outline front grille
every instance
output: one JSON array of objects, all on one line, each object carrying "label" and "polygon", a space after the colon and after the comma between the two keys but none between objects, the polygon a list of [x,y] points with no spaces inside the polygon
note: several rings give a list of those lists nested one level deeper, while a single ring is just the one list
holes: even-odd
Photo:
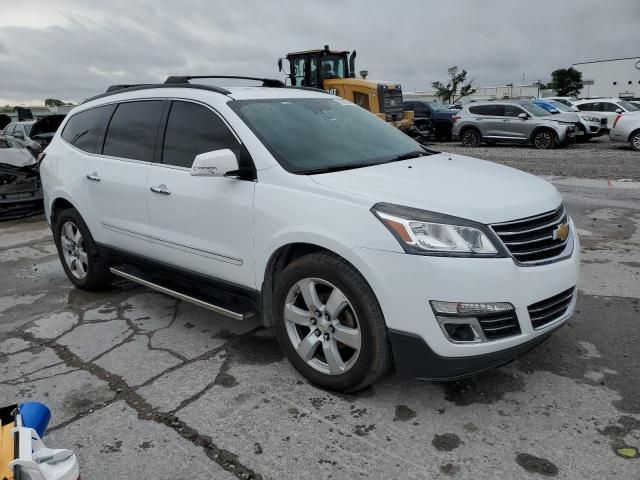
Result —
[{"label": "front grille", "polygon": [[600,125],[606,126],[607,124],[607,118],[602,118],[600,122],[602,124]]},{"label": "front grille", "polygon": [[383,91],[383,94],[381,100],[381,112],[389,114],[399,113],[403,113],[403,102],[402,91],[398,89],[396,90],[388,89]]},{"label": "front grille", "polygon": [[521,330],[515,311],[511,311],[507,312],[499,312],[492,314],[487,314],[477,317],[485,336],[488,340],[494,340],[514,335],[520,334]]},{"label": "front grille", "polygon": [[528,310],[533,328],[538,329],[560,318],[565,314],[573,299],[575,286],[565,291],[549,298],[533,304],[528,307]]},{"label": "front grille", "polygon": [[568,224],[568,217],[564,206],[560,205],[556,210],[539,215],[509,222],[491,225],[492,230],[497,234],[514,258],[522,264],[531,264],[552,259],[559,256],[564,250],[570,238],[569,234],[563,239],[555,233],[560,225]]}]

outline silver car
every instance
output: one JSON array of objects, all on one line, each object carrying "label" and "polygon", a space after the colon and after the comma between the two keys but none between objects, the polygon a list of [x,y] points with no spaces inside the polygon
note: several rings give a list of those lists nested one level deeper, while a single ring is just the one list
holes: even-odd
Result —
[{"label": "silver car", "polygon": [[507,100],[476,102],[467,105],[453,117],[454,122],[452,133],[453,139],[459,139],[463,145],[473,147],[479,146],[483,142],[488,144],[499,143],[513,143],[530,144],[539,149],[549,149],[570,143],[575,139],[577,126],[573,121],[566,121],[536,105],[531,101]]},{"label": "silver car", "polygon": [[614,120],[609,134],[611,141],[629,143],[632,149],[640,152],[640,112],[636,113],[626,113],[618,114]]}]

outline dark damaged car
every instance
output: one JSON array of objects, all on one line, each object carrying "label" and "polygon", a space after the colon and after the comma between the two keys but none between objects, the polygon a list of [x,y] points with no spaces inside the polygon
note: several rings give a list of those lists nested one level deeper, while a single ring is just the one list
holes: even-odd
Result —
[{"label": "dark damaged car", "polygon": [[20,146],[8,137],[0,136],[0,220],[12,219],[39,213],[43,211],[43,199],[38,164],[28,150]]}]

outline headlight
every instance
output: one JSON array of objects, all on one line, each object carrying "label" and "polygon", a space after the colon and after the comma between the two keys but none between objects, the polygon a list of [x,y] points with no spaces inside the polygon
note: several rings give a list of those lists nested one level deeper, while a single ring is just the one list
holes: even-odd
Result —
[{"label": "headlight", "polygon": [[600,121],[600,119],[595,117],[589,116],[581,116],[582,119],[588,122],[594,122],[599,123]]},{"label": "headlight", "polygon": [[459,218],[421,210],[384,203],[378,203],[371,210],[396,238],[407,253],[427,255],[471,256],[504,256],[504,252],[491,241],[492,235],[487,227],[478,223]]}]

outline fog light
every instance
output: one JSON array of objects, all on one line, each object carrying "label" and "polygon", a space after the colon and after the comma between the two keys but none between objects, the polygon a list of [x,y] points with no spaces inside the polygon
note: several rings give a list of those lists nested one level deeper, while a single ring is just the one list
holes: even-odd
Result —
[{"label": "fog light", "polygon": [[496,313],[508,311],[512,311],[514,308],[512,304],[504,302],[490,303],[464,303],[454,302],[430,301],[431,307],[436,314],[457,316],[460,315],[479,315]]},{"label": "fog light", "polygon": [[442,325],[446,331],[451,339],[457,342],[472,342],[476,341],[476,336],[470,324],[458,324],[446,323]]}]

